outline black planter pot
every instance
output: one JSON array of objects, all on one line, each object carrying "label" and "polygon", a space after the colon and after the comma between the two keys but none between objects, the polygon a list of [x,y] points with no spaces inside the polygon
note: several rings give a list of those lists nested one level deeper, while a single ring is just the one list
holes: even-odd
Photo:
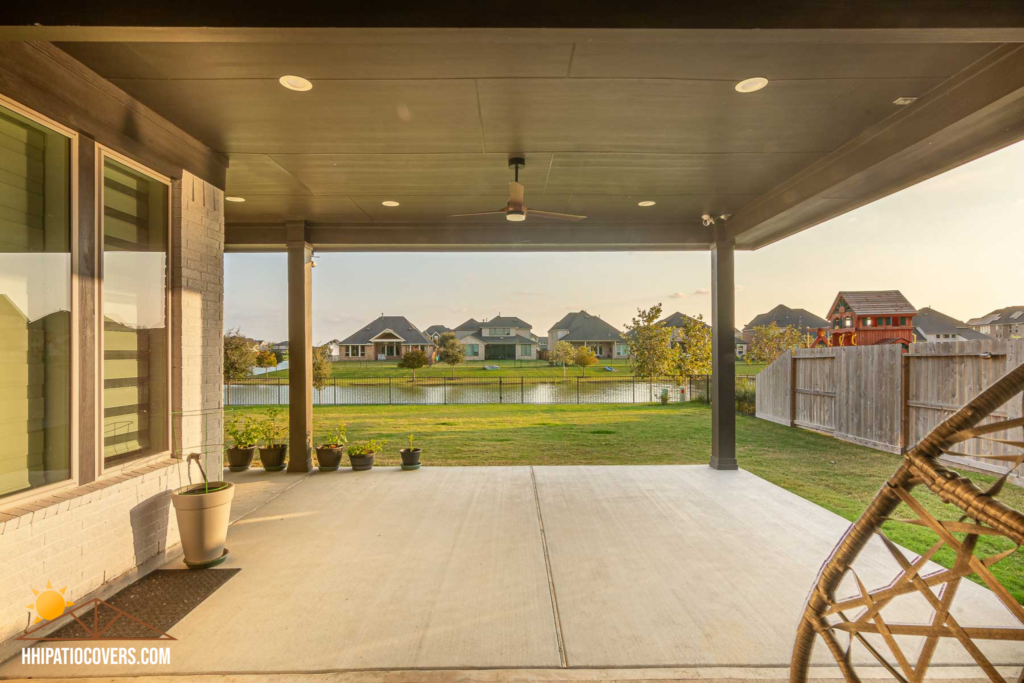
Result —
[{"label": "black planter pot", "polygon": [[340,447],[317,447],[316,452],[318,467],[319,471],[338,471],[344,454],[344,446]]},{"label": "black planter pot", "polygon": [[227,455],[230,472],[240,472],[248,470],[251,466],[256,450],[255,446],[250,448],[231,448],[227,450]]},{"label": "black planter pot", "polygon": [[365,456],[349,454],[351,464],[353,471],[364,471],[372,469],[374,460],[374,454],[365,455]]},{"label": "black planter pot", "polygon": [[415,470],[421,467],[420,459],[421,453],[421,448],[416,448],[410,449],[401,449],[400,453],[402,460],[401,470]]},{"label": "black planter pot", "polygon": [[262,465],[267,472],[275,472],[284,470],[286,466],[287,453],[288,445],[260,448],[260,457]]}]

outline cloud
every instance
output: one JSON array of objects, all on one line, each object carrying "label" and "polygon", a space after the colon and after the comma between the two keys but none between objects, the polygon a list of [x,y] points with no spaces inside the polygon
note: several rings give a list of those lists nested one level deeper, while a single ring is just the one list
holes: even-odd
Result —
[{"label": "cloud", "polygon": [[697,288],[691,293],[694,295],[707,295],[711,293],[711,290],[707,288]]},{"label": "cloud", "polygon": [[677,291],[669,295],[669,298],[674,299],[680,299],[685,298],[686,294],[682,292]]}]

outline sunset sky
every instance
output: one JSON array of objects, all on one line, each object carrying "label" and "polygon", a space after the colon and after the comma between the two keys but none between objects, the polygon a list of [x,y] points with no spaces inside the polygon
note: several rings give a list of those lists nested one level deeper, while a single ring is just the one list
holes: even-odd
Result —
[{"label": "sunset sky", "polygon": [[[824,316],[838,290],[899,289],[918,308],[929,306],[963,320],[1006,306],[1024,304],[1024,143],[1020,143],[760,250],[736,255],[737,328],[780,303]],[[453,327],[470,317],[480,320],[501,314],[522,317],[541,336],[568,311],[585,309],[622,328],[639,308],[661,302],[666,312],[710,315],[710,255],[705,252],[633,252],[625,253],[320,254],[313,275],[314,341],[341,340],[378,315],[404,315],[422,329],[435,323]],[[287,338],[285,254],[226,255],[225,325],[252,337],[277,341]]]}]

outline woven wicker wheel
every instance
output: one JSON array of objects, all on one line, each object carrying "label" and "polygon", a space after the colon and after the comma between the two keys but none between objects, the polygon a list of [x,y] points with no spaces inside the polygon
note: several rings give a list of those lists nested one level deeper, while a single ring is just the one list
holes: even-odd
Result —
[{"label": "woven wicker wheel", "polygon": [[[1024,365],[1011,371],[936,428],[906,455],[903,463],[881,489],[862,516],[847,531],[821,569],[798,628],[791,664],[791,683],[805,682],[815,642],[820,636],[832,654],[848,682],[860,682],[850,655],[855,642],[866,650],[900,682],[923,681],[940,638],[956,639],[993,682],[1009,683],[977,647],[975,641],[994,639],[1024,642],[1024,609],[992,574],[989,568],[1019,548],[983,558],[973,552],[980,536],[1004,536],[1017,546],[1024,544],[1024,514],[995,500],[1009,473],[1024,460],[1024,456],[984,456],[1009,462],[1008,473],[986,492],[939,464],[938,457],[957,443],[1024,426],[1024,418],[979,426],[991,413],[1024,390]],[[961,580],[973,574],[977,574],[1020,623],[1021,628],[964,628],[949,612]],[[880,536],[902,569],[892,584],[870,591],[858,581],[860,596],[839,600],[835,594],[861,550],[875,533]],[[918,516],[906,522],[929,528],[936,536],[936,544],[914,562],[908,561],[896,546],[881,534],[881,526],[903,502]],[[931,621],[921,625],[889,624],[884,618],[885,606],[899,596],[917,592],[934,608]],[[910,493],[921,484],[964,513],[959,522],[937,521]],[[930,558],[945,546],[958,554],[953,568],[928,575],[919,573]],[[899,647],[894,635],[925,635],[924,645],[914,661]],[[864,634],[879,634],[885,647],[876,647]],[[1024,449],[1024,441],[992,439],[999,442]],[[1024,670],[1016,680],[1024,682]]]}]

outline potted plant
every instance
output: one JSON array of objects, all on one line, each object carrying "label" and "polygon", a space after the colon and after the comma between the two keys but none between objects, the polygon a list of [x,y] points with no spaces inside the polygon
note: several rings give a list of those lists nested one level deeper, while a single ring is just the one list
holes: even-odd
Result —
[{"label": "potted plant", "polygon": [[346,427],[344,423],[339,423],[330,433],[325,443],[316,447],[316,452],[318,467],[319,471],[335,471],[339,469],[347,442]]},{"label": "potted plant", "polygon": [[271,409],[266,412],[266,418],[260,422],[258,428],[261,444],[259,448],[261,462],[266,472],[274,472],[284,470],[286,466],[287,453],[286,430],[277,420],[281,409]]},{"label": "potted plant", "polygon": [[373,469],[374,454],[382,451],[386,444],[385,440],[370,439],[366,441],[353,443],[348,446],[348,453],[353,471],[363,471]]},{"label": "potted plant", "polygon": [[199,454],[191,454],[187,457],[190,479],[193,460],[198,465],[204,481],[200,484],[190,484],[172,492],[171,499],[175,510],[185,563],[189,568],[198,569],[212,567],[224,561],[228,554],[225,544],[235,484],[223,481],[210,482],[201,463]]},{"label": "potted plant", "polygon": [[408,438],[409,447],[400,450],[402,461],[401,470],[415,470],[421,468],[420,457],[422,449],[414,446],[414,438],[411,433]]},{"label": "potted plant", "polygon": [[235,421],[231,423],[227,429],[228,435],[233,445],[226,451],[230,472],[239,472],[248,470],[252,464],[259,436],[259,431],[256,424],[251,417],[246,417],[244,422]]}]

